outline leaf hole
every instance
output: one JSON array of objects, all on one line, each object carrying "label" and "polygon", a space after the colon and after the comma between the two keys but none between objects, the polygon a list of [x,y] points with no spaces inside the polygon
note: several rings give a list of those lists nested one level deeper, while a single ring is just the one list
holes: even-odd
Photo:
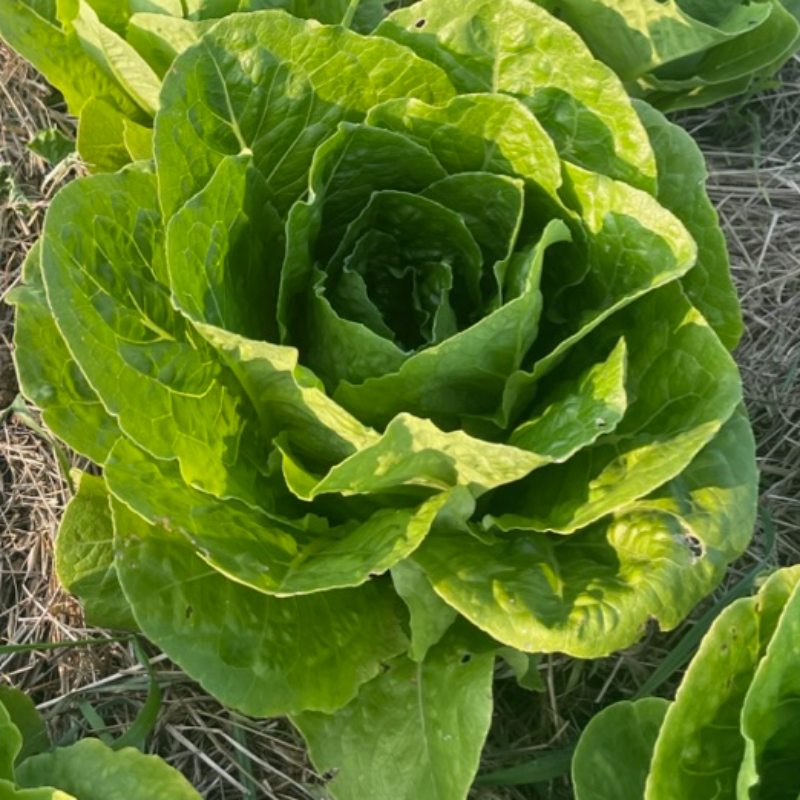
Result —
[{"label": "leaf hole", "polygon": [[424,28],[427,23],[427,19],[423,18],[421,19],[420,19],[415,22],[415,28],[420,29]]},{"label": "leaf hole", "polygon": [[462,656],[460,663],[463,665],[470,663],[472,659],[472,655],[468,653]]},{"label": "leaf hole", "polygon": [[696,560],[697,560],[703,557],[705,553],[705,549],[703,543],[696,537],[692,535],[686,536],[686,545]]},{"label": "leaf hole", "polygon": [[703,558],[705,554],[705,547],[702,541],[692,534],[690,533],[685,533],[676,537],[678,542],[689,551],[692,557],[693,561],[697,561]]}]

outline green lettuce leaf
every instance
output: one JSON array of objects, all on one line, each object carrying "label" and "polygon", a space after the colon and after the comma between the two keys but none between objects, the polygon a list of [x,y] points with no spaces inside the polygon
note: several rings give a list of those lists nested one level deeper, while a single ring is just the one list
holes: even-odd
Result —
[{"label": "green lettuce leaf", "polygon": [[161,80],[177,56],[189,47],[197,42],[202,34],[210,25],[186,20],[179,16],[175,17],[161,13],[144,13],[136,13],[130,18],[126,31],[126,41],[142,57]]},{"label": "green lettuce leaf", "polygon": [[81,599],[87,620],[91,625],[135,631],[136,624],[121,589],[116,572],[113,541],[114,535],[108,491],[103,480],[82,472],[79,477],[77,494],[69,501],[60,525],[56,542],[56,574],[63,587]]},{"label": "green lettuce leaf", "polygon": [[[200,796],[180,773],[158,757],[143,754],[131,747],[115,751],[96,739],[85,739],[70,747],[58,748],[51,753],[34,756],[23,763],[18,770],[17,779],[21,785],[31,787],[50,785],[64,791],[53,792],[52,800],[74,796],[80,800],[105,800],[114,794],[135,800],[147,800],[160,796],[176,800],[199,800]],[[21,792],[20,800],[29,796]],[[44,795],[49,800],[51,795]]]},{"label": "green lettuce leaf", "polygon": [[71,112],[77,116],[86,102],[93,98],[104,98],[123,112],[133,117],[138,117],[137,106],[115,79],[107,75],[99,65],[83,50],[76,34],[63,29],[56,18],[54,6],[52,15],[42,15],[41,5],[32,0],[8,0],[0,13],[0,37],[24,58],[29,61],[55,86],[62,92]]},{"label": "green lettuce leaf", "polygon": [[551,136],[563,157],[575,163],[650,190],[654,184],[655,163],[645,131],[633,116],[624,90],[604,65],[592,58],[578,37],[568,27],[527,0],[424,0],[407,8],[397,10],[379,26],[377,33],[401,42],[444,68],[460,92],[501,92],[523,98]]},{"label": "green lettuce leaf", "polygon": [[635,330],[645,317],[652,319],[653,338],[630,337],[626,387],[630,399],[625,418],[611,431],[561,464],[539,471],[520,484],[504,489],[497,495],[496,508],[504,512],[492,519],[503,530],[523,529],[573,533],[650,492],[682,472],[700,450],[715,437],[741,401],[741,386],[733,361],[707,323],[685,299],[676,285],[668,285],[614,316],[602,327],[597,329],[586,347],[571,354],[581,364],[595,346],[603,353],[626,330]]},{"label": "green lettuce leaf", "polygon": [[[207,184],[224,156],[252,152],[255,168],[265,176],[272,204],[282,216],[304,192],[307,172],[316,148],[332,133],[340,121],[361,119],[371,107],[384,100],[412,95],[433,103],[449,99],[454,92],[444,73],[432,64],[395,45],[376,38],[364,38],[337,27],[319,28],[281,12],[264,11],[246,18],[224,19],[181,58],[181,70],[169,73],[161,95],[164,111],[156,120],[156,159],[159,165],[159,196],[167,219]],[[258,47],[261,57],[254,61],[249,55]],[[389,71],[384,66],[389,60],[397,65]],[[291,72],[284,66],[291,58]]]},{"label": "green lettuce leaf", "polygon": [[[16,728],[22,739],[22,744],[15,758],[15,763],[19,763],[30,756],[37,754],[48,748],[50,743],[45,723],[39,714],[32,700],[20,690],[0,684],[0,704],[8,715],[10,724]],[[14,736],[7,727],[6,748],[14,740]],[[7,768],[3,771],[8,774]]]},{"label": "green lettuce leaf", "polygon": [[[261,474],[256,467],[258,444],[242,433],[255,422],[252,409],[234,388],[225,385],[224,367],[202,346],[170,304],[164,255],[163,230],[155,190],[155,177],[148,172],[128,171],[112,176],[101,176],[68,186],[52,204],[47,222],[55,234],[46,238],[42,258],[48,301],[59,329],[89,382],[125,433],[158,458],[179,457],[185,479],[221,496],[235,495],[257,506]],[[73,249],[81,249],[81,263],[76,263]]]},{"label": "green lettuce leaf", "polygon": [[77,800],[76,798],[59,790],[53,789],[48,787],[44,788],[22,789],[18,788],[8,781],[0,779],[0,800]]},{"label": "green lettuce leaf", "polygon": [[[367,797],[379,800],[399,797],[434,798],[457,800],[464,797],[477,770],[481,747],[490,724],[492,701],[491,690],[494,656],[490,654],[472,654],[450,636],[430,651],[423,662],[418,663],[402,658],[392,663],[387,671],[363,687],[357,699],[333,715],[308,713],[291,717],[309,744],[312,759],[319,772],[337,771],[330,785],[337,798],[356,800]],[[375,736],[376,728],[383,732]]]},{"label": "green lettuce leaf", "polygon": [[338,526],[330,525],[327,520],[310,515],[299,519],[289,519],[254,509],[236,500],[222,500],[187,486],[173,462],[154,460],[123,439],[114,449],[107,463],[106,479],[113,495],[136,510],[153,524],[164,525],[195,548],[210,565],[235,581],[268,594],[284,597],[362,585],[373,575],[381,575],[416,549],[429,532],[437,516],[451,496],[440,492],[419,505],[402,508],[379,508],[363,521],[350,521]]},{"label": "green lettuce leaf", "polygon": [[0,704],[0,779],[5,780],[14,779],[14,763],[22,747],[22,736],[12,720],[4,705]]},{"label": "green lettuce leaf", "polygon": [[117,565],[120,581],[140,629],[190,675],[224,703],[249,715],[266,716],[312,709],[330,713],[352,701],[360,685],[379,674],[382,662],[403,652],[408,646],[396,616],[394,599],[386,584],[373,582],[364,587],[282,599],[271,597],[228,579],[204,562],[184,538],[161,525],[151,526],[121,503],[112,502],[118,551]]},{"label": "green lettuce leaf", "polygon": [[91,172],[113,172],[126,166],[131,160],[130,152],[125,144],[125,130],[127,124],[131,124],[127,117],[105,101],[95,97],[89,99],[82,108],[80,113],[77,144],[79,153]]},{"label": "green lettuce leaf", "polygon": [[685,0],[532,0],[560,17],[582,37],[595,55],[622,78],[630,92],[664,111],[701,107],[747,91],[757,80],[772,77],[800,45],[800,9],[792,2],[777,0],[734,0],[716,3],[692,2]]},{"label": "green lettuce leaf", "polygon": [[160,86],[158,77],[136,51],[117,33],[105,25],[87,0],[59,0],[59,16],[66,29],[76,34],[85,52],[115,83],[119,85],[146,114],[152,116],[158,107]]},{"label": "green lettuce leaf", "polygon": [[43,419],[48,428],[75,450],[98,463],[102,463],[121,434],[115,420],[107,413],[100,400],[71,354],[55,322],[45,294],[41,265],[41,241],[32,247],[23,266],[24,285],[17,288],[7,295],[6,300],[16,306],[16,318],[14,340],[18,378],[23,395],[41,410]]},{"label": "green lettuce leaf", "polygon": [[760,661],[773,635],[777,621],[798,578],[798,570],[776,573],[757,597],[738,600],[722,613],[705,637],[682,682],[675,700],[666,717],[655,750],[646,793],[648,800],[678,797],[690,792],[702,796],[710,791],[735,797],[738,773],[745,751],[745,742],[740,726],[741,715]]},{"label": "green lettuce leaf", "polygon": [[429,537],[412,558],[422,567],[436,592],[470,621],[502,643],[527,652],[563,652],[579,657],[592,657],[626,647],[640,637],[649,619],[656,618],[663,629],[675,627],[706,591],[721,580],[726,562],[746,545],[754,523],[756,494],[752,436],[746,418],[738,412],[715,439],[700,453],[682,475],[652,494],[569,537],[513,532],[482,541],[451,516],[450,524]]},{"label": "green lettuce leaf", "polygon": [[582,733],[572,761],[572,776],[576,800],[642,800],[655,744],[670,703],[663,698],[646,698],[633,702],[624,701],[616,703],[594,716]]},{"label": "green lettuce leaf", "polygon": [[[748,796],[756,792],[762,797],[800,796],[800,775],[795,767],[798,762],[798,744],[795,732],[800,716],[800,686],[798,682],[797,642],[800,623],[800,589],[798,569],[790,569],[776,574],[762,591],[760,641],[765,642],[770,631],[774,630],[753,678],[742,709],[741,729],[745,742],[745,753],[737,781],[738,796]],[[766,618],[773,600],[770,591],[784,598],[791,591],[778,620]]]},{"label": "green lettuce leaf", "polygon": [[682,278],[682,284],[690,300],[706,318],[728,349],[733,350],[741,338],[743,327],[741,312],[730,272],[726,242],[719,225],[718,216],[705,191],[707,172],[702,154],[690,136],[681,128],[671,123],[645,103],[636,101],[634,105],[647,129],[656,155],[658,168],[658,190],[656,196],[660,203],[675,214],[684,224],[696,243],[698,252],[696,265]]},{"label": "green lettuce leaf", "polygon": [[416,662],[423,662],[428,650],[439,642],[458,617],[457,612],[437,595],[421,568],[412,559],[406,559],[393,566],[391,573],[395,589],[407,606],[409,614],[410,639],[409,658]]}]

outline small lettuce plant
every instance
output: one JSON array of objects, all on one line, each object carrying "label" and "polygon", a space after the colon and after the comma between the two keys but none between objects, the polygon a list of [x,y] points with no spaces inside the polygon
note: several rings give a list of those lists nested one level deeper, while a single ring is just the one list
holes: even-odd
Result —
[{"label": "small lettuce plant", "polygon": [[614,704],[596,716],[583,732],[573,761],[573,777],[577,800],[695,800],[793,799],[800,795],[800,648],[800,566],[774,572],[756,596],[735,601],[720,615],[704,638],[679,687],[673,703],[658,697]]},{"label": "small lettuce plant", "polygon": [[67,747],[51,747],[44,724],[27,695],[17,690],[0,685],[0,799],[5,800],[107,800],[112,797],[133,800],[200,800],[200,796],[180,773],[158,757],[144,754],[132,747],[116,750],[97,739],[87,738]]},{"label": "small lettuce plant", "polygon": [[525,676],[536,653],[560,652],[583,658],[605,655],[638,640],[652,621],[671,629],[711,590],[751,537],[756,491],[754,447],[731,349],[742,329],[722,235],[704,189],[704,163],[691,139],[648,105],[630,101],[622,85],[568,27],[528,0],[428,0],[393,13],[369,36],[270,10],[223,18],[175,60],[164,81],[154,120],[154,160],[73,182],[56,197],[12,299],[17,306],[16,360],[21,386],[54,433],[101,468],[101,477],[84,476],[57,538],[59,575],[103,625],[137,628],[222,702],[251,716],[289,715],[309,743],[312,758],[339,800],[464,800],[491,720],[493,665],[502,656]]},{"label": "small lettuce plant", "polygon": [[596,56],[615,70],[633,96],[641,97],[663,111],[702,107],[746,92],[755,86],[765,85],[800,47],[800,1],[791,0],[533,0],[564,20],[581,35]]}]

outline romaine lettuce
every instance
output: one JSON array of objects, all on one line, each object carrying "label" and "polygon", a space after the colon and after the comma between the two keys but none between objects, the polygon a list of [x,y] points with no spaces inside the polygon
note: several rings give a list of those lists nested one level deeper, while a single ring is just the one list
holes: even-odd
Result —
[{"label": "romaine lettuce", "polygon": [[574,758],[573,773],[577,800],[681,800],[685,798],[795,798],[800,792],[798,725],[800,719],[800,663],[797,644],[800,633],[800,567],[791,567],[774,572],[755,597],[740,599],[724,610],[706,635],[682,680],[674,702],[653,698],[617,703],[597,715],[584,730]]},{"label": "romaine lettuce", "polygon": [[756,491],[754,448],[732,356],[741,325],[721,233],[705,193],[703,161],[690,139],[644,103],[631,104],[615,75],[594,59],[573,31],[527,0],[429,0],[392,14],[371,37],[271,10],[225,18],[177,58],[164,81],[155,122],[155,161],[74,182],[57,195],[17,290],[16,360],[22,387],[56,435],[103,467],[103,479],[82,481],[58,538],[60,574],[98,619],[101,610],[137,627],[220,700],[250,715],[291,714],[321,769],[339,769],[330,789],[342,800],[462,800],[469,789],[490,720],[492,667],[497,654],[556,652],[594,658],[636,642],[652,619],[673,628],[718,582],[751,537]]},{"label": "romaine lettuce", "polygon": [[532,0],[564,20],[580,34],[596,56],[615,70],[632,95],[643,98],[656,107],[665,111],[706,106],[766,84],[800,47],[800,4],[795,0]]}]

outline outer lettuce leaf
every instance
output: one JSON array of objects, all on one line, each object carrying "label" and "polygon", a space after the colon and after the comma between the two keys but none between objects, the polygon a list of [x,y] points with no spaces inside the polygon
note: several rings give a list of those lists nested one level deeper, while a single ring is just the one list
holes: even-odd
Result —
[{"label": "outer lettuce leaf", "polygon": [[595,362],[594,347],[602,354],[626,331],[635,331],[649,319],[652,336],[639,337],[633,332],[630,339],[626,387],[630,400],[626,415],[613,432],[599,437],[593,446],[582,449],[563,464],[541,470],[522,483],[500,492],[491,510],[503,511],[494,521],[504,530],[521,529],[572,533],[643,496],[680,474],[702,448],[711,442],[742,400],[741,387],[735,364],[712,330],[675,285],[669,285],[628,307],[594,332],[591,343],[571,355],[578,363]]},{"label": "outer lettuce leaf", "polygon": [[153,116],[157,108],[160,85],[158,77],[136,51],[124,39],[103,23],[87,0],[59,0],[59,16],[66,29],[75,33],[88,56],[122,88],[147,115]]},{"label": "outer lettuce leaf", "polygon": [[0,800],[78,800],[72,796],[58,790],[47,787],[31,789],[22,789],[18,788],[8,781],[0,779]]},{"label": "outer lettuce leaf", "polygon": [[800,577],[797,568],[776,573],[757,597],[735,601],[716,621],[704,639],[684,678],[665,720],[656,745],[646,793],[647,800],[662,800],[692,796],[736,796],[738,774],[745,752],[745,740],[741,729],[742,709],[752,695],[754,706],[762,702],[774,713],[782,706],[789,710],[791,705],[773,705],[774,695],[759,699],[751,692],[765,689],[767,684],[758,687],[753,682],[772,639],[780,616]]},{"label": "outer lettuce leaf", "polygon": [[254,424],[252,409],[236,388],[226,385],[225,371],[210,351],[197,345],[184,321],[171,307],[163,255],[163,231],[155,193],[155,177],[147,172],[127,171],[114,176],[100,176],[68,186],[51,205],[42,259],[49,303],[60,331],[93,388],[127,435],[161,459],[179,457],[185,480],[221,496],[235,495],[256,505],[259,501],[258,443],[243,433]]},{"label": "outer lettuce leaf", "polygon": [[379,674],[382,661],[402,653],[408,645],[395,615],[395,600],[385,584],[374,581],[364,587],[283,599],[270,597],[224,577],[198,557],[184,538],[160,525],[151,526],[120,503],[113,503],[118,550],[117,568],[122,586],[141,630],[189,674],[224,703],[249,715],[266,716],[314,709],[330,713],[352,701],[360,685]]},{"label": "outer lettuce leaf", "polygon": [[754,445],[746,418],[739,412],[712,440],[681,476],[648,497],[623,507],[617,513],[567,538],[513,532],[483,543],[455,522],[428,538],[412,558],[422,567],[438,595],[498,641],[527,652],[563,652],[579,657],[593,657],[626,647],[638,639],[649,619],[656,619],[664,630],[674,627],[711,587],[720,581],[726,564],[747,545],[754,521],[756,497]]},{"label": "outer lettuce leaf", "polygon": [[701,17],[704,8],[690,9],[681,1],[631,0],[551,0],[544,4],[583,36],[587,34],[591,39],[587,41],[595,56],[613,68],[624,81],[633,81],[660,66],[704,51],[727,40],[739,37],[764,22],[771,12],[770,3],[758,2],[750,4],[729,3],[719,19],[705,22]]},{"label": "outer lettuce leaf", "polygon": [[154,524],[163,524],[190,543],[210,565],[231,579],[265,593],[283,597],[362,585],[373,575],[380,575],[408,556],[419,546],[450,497],[449,493],[439,493],[418,505],[402,508],[378,508],[366,519],[349,521],[339,526],[329,525],[327,520],[309,515],[300,519],[287,519],[253,509],[236,500],[221,500],[187,486],[173,463],[152,459],[126,441],[120,441],[107,462],[106,479],[112,493]]},{"label": "outer lettuce leaf", "polygon": [[532,0],[558,15],[583,38],[598,58],[615,70],[626,83],[629,91],[665,111],[704,106],[744,92],[757,80],[772,77],[800,45],[800,10],[795,3],[781,0],[736,1],[714,4],[668,0]]},{"label": "outer lettuce leaf", "polygon": [[102,463],[121,434],[114,418],[108,414],[69,351],[61,334],[56,325],[45,294],[41,266],[41,241],[33,246],[26,259],[23,269],[24,285],[15,289],[6,298],[17,307],[14,340],[18,378],[22,392],[29,400],[41,409],[44,422],[56,435],[76,451],[98,463]]},{"label": "outer lettuce leaf", "polygon": [[92,625],[131,630],[136,630],[136,624],[120,587],[114,562],[113,529],[108,491],[103,480],[83,472],[79,477],[78,491],[68,504],[61,522],[56,543],[56,572],[63,587],[81,599],[88,622]]},{"label": "outer lettuce leaf", "polygon": [[116,32],[123,32],[129,20],[130,14],[129,2],[119,2],[119,0],[87,0],[87,1],[103,25],[111,29]]},{"label": "outer lettuce leaf", "polygon": [[[22,745],[15,758],[16,764],[46,749],[50,744],[46,726],[31,699],[21,691],[4,685],[0,685],[0,704],[8,715],[10,723],[16,728],[22,738]],[[5,739],[7,748],[9,739]],[[9,738],[13,740],[13,733]]]},{"label": "outer lettuce leaf", "polygon": [[493,654],[470,655],[468,648],[460,647],[456,638],[449,636],[428,653],[422,664],[404,658],[396,660],[387,671],[362,688],[357,699],[334,715],[307,713],[291,717],[309,744],[312,759],[319,772],[338,771],[330,786],[336,797],[345,800],[361,800],[366,797],[381,800],[400,797],[456,800],[465,797],[478,766],[480,751],[491,720]]},{"label": "outer lettuce leaf", "polygon": [[127,119],[123,120],[123,139],[125,147],[132,161],[146,160],[148,161],[153,158],[153,133],[152,129]]},{"label": "outer lettuce leaf", "polygon": [[14,763],[22,747],[22,736],[12,721],[10,716],[4,705],[0,704],[0,780],[11,780],[14,776]]},{"label": "outer lettuce leaf", "polygon": [[127,27],[126,40],[147,63],[156,74],[162,80],[175,58],[198,41],[203,32],[211,26],[160,13],[145,13],[133,14]]},{"label": "outer lettuce leaf", "polygon": [[414,661],[422,662],[430,648],[439,642],[458,617],[457,612],[437,595],[421,568],[410,558],[396,564],[391,573],[395,589],[408,607],[411,638],[408,657]]},{"label": "outer lettuce leaf", "polygon": [[[252,167],[252,156],[227,157],[221,162],[207,185],[171,219],[167,235],[167,261],[169,272],[169,284],[175,304],[188,318],[257,340],[276,338],[276,289],[284,254],[282,222],[269,201],[269,191],[260,173]],[[231,271],[229,264],[236,264],[236,271]],[[253,302],[253,298],[262,298],[261,302]]]},{"label": "outer lettuce leaf", "polygon": [[773,588],[784,597],[787,591],[791,591],[777,623],[774,619],[762,621],[761,641],[767,640],[767,633],[774,627],[774,631],[756,671],[742,709],[741,729],[745,742],[745,753],[737,781],[738,796],[747,797],[755,793],[762,797],[800,797],[800,774],[797,769],[798,757],[797,725],[800,718],[800,686],[798,682],[798,649],[800,618],[800,594],[798,569],[778,573],[772,580],[777,586],[763,589],[759,611],[763,620],[770,610],[769,604],[773,600],[768,591]]},{"label": "outer lettuce leaf", "polygon": [[129,121],[127,117],[105,101],[98,98],[90,98],[81,109],[77,145],[79,153],[91,172],[114,172],[128,164],[131,160],[130,152],[125,144],[125,129]]},{"label": "outer lettuce leaf", "polygon": [[670,704],[663,698],[646,698],[635,702],[621,701],[607,708],[595,716],[584,729],[573,757],[572,776],[576,800],[642,800],[657,737]]},{"label": "outer lettuce leaf", "polygon": [[31,0],[8,0],[0,13],[0,36],[24,58],[32,63],[55,86],[63,93],[70,110],[75,115],[79,114],[84,104],[91,98],[105,98],[125,113],[132,116],[138,116],[136,105],[114,79],[106,75],[99,65],[82,49],[77,35],[62,29],[54,15],[42,16],[40,6]]},{"label": "outer lettuce leaf", "polygon": [[[115,751],[96,739],[85,739],[74,745],[30,758],[19,767],[16,778],[21,785],[31,787],[51,785],[63,790],[54,793],[52,800],[74,796],[80,800],[106,800],[114,795],[132,800],[150,800],[156,797],[168,797],[172,800],[200,800],[200,796],[180,773],[158,757],[143,754],[131,747]],[[20,800],[28,800],[28,794],[20,793]]]},{"label": "outer lettuce leaf", "polygon": [[731,277],[726,243],[719,225],[718,216],[705,191],[707,172],[702,154],[690,136],[678,126],[670,123],[660,114],[644,103],[636,101],[634,105],[646,127],[657,158],[658,170],[658,190],[656,196],[660,203],[675,214],[685,225],[698,247],[697,262],[681,281],[690,300],[706,318],[725,345],[732,350],[738,343],[742,333],[741,311]]},{"label": "outer lettuce leaf", "polygon": [[[351,0],[186,0],[186,8],[188,12],[188,18],[200,20],[221,18],[233,13],[273,9],[282,9],[295,16],[308,19],[315,19],[326,24],[340,24],[344,19]],[[361,0],[352,25],[353,29],[361,33],[370,33],[379,22],[383,12],[381,0]]]}]

